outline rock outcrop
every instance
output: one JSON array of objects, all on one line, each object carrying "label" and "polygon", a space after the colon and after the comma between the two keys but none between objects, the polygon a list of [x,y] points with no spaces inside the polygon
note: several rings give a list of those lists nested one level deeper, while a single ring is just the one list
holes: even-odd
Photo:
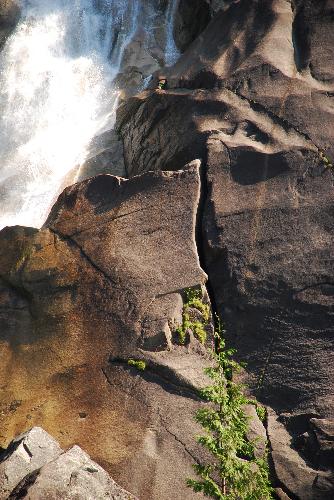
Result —
[{"label": "rock outcrop", "polygon": [[[271,411],[268,417],[268,435],[270,446],[272,450],[271,455],[273,465],[275,473],[280,484],[288,494],[290,498],[298,498],[308,500],[324,500],[333,498],[334,480],[333,471],[327,470],[332,464],[327,463],[326,465],[317,463],[314,459],[317,454],[321,451],[321,445],[319,444],[313,448],[314,455],[307,455],[303,452],[298,444],[308,433],[299,434],[311,425],[308,420],[311,415],[283,415],[279,418]],[[334,434],[332,429],[330,437],[331,443],[333,443]],[[333,451],[333,444],[331,444],[331,451]]]},{"label": "rock outcrop", "polygon": [[15,438],[10,444],[7,449],[0,453],[0,498],[3,500],[7,498],[13,490],[25,477],[38,470],[47,463],[57,458],[63,451],[55,440],[39,427],[35,427],[26,433]]},{"label": "rock outcrop", "polygon": [[[97,175],[104,174],[109,174],[122,177],[125,177],[125,170],[123,152],[123,144],[121,140],[117,135],[114,130],[109,130],[94,137],[89,146],[87,156],[83,164],[73,172],[71,174],[75,177],[75,181],[78,182]],[[63,186],[65,187],[74,182],[68,182]]]},{"label": "rock outcrop", "polygon": [[[40,425],[57,438],[63,448],[79,444],[124,487],[141,498],[180,499],[193,498],[184,478],[193,474],[192,465],[203,453],[194,439],[199,430],[193,416],[200,404],[196,389],[206,384],[202,369],[209,364],[204,347],[195,338],[186,346],[177,345],[172,331],[182,320],[182,291],[189,287],[202,287],[207,277],[200,267],[195,240],[195,227],[200,196],[199,162],[195,161],[182,171],[150,173],[128,180],[107,175],[102,175],[67,188],[57,201],[44,228],[40,230],[18,227],[4,229],[0,234],[0,330],[1,442],[6,443],[13,435],[33,425]],[[127,363],[130,358],[144,360],[147,368],[142,374]]]},{"label": "rock outcrop", "polygon": [[20,15],[20,5],[19,1],[13,0],[0,0],[0,49],[7,37],[15,27]]},{"label": "rock outcrop", "polygon": [[[201,404],[195,391],[206,383],[202,368],[209,363],[204,346],[190,335],[186,346],[179,345],[173,331],[182,319],[183,293],[186,288],[201,288],[225,323],[229,343],[238,349],[238,357],[247,363],[245,378],[252,392],[269,410],[266,426],[277,498],[308,499],[333,498],[334,388],[333,338],[334,334],[333,175],[333,94],[333,6],[331,0],[236,0],[230,1],[192,2],[198,12],[205,12],[205,18],[190,27],[181,23],[189,16],[190,2],[180,2],[179,46],[187,51],[167,73],[167,90],[150,89],[125,101],[118,111],[117,134],[123,136],[125,179],[104,174],[67,188],[57,200],[42,231],[23,227],[7,228],[0,233],[0,423],[2,443],[30,425],[41,425],[56,437],[63,448],[78,443],[125,488],[141,498],[165,500],[194,498],[185,485],[185,478],[192,475],[191,464],[204,454],[192,437],[199,431],[192,417]],[[100,138],[86,167],[86,176],[106,168],[112,151],[119,150],[118,136]],[[128,64],[119,82],[132,81],[134,89],[142,77],[133,65],[134,55],[128,52]],[[132,39],[146,72],[160,67],[158,52],[149,66],[140,37]],[[251,435],[266,435],[259,421],[253,421]],[[58,480],[55,472],[45,466],[41,470]],[[82,460],[72,447],[69,460]],[[139,359],[146,369],[140,373],[134,366]],[[203,289],[208,275],[210,298]],[[123,169],[121,154],[116,158],[117,168]],[[262,457],[263,445],[255,451]]]},{"label": "rock outcrop", "polygon": [[[333,90],[332,69],[333,27],[331,2],[250,1],[234,2],[216,14],[208,26],[170,70],[167,90],[147,91],[129,100],[119,110],[118,127],[123,137],[127,172],[130,177],[149,170],[164,169],[198,158],[202,158],[204,195],[201,217],[202,232],[201,253],[215,304],[225,323],[229,340],[238,351],[238,356],[247,362],[248,382],[256,396],[280,414],[302,415],[311,426],[310,418],[332,419],[334,414],[333,351],[330,346],[333,339],[334,275],[333,264]],[[314,471],[328,471],[329,466],[309,456],[309,467]],[[312,491],[313,476],[301,476],[302,489]],[[287,494],[290,487],[283,479],[280,485]],[[303,499],[296,489],[293,494]]]},{"label": "rock outcrop", "polygon": [[34,427],[25,434],[20,436],[10,443],[9,447],[0,456],[0,500],[11,499],[35,498],[62,499],[66,500],[82,498],[90,498],[96,500],[108,498],[116,500],[136,500],[133,495],[119,487],[105,471],[96,463],[78,446],[74,446],[69,450],[64,452],[56,441],[40,427]]}]

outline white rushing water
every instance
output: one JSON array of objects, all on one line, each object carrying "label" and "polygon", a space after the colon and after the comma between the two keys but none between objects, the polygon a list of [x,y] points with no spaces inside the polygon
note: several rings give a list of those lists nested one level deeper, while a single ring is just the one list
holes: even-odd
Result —
[{"label": "white rushing water", "polygon": [[165,57],[166,65],[169,66],[173,65],[177,60],[180,54],[175,42],[173,34],[174,28],[174,21],[176,13],[176,10],[178,6],[179,2],[178,0],[173,0],[175,1],[170,1],[168,6],[167,13],[167,21],[166,38]]},{"label": "white rushing water", "polygon": [[[22,0],[22,17],[15,31],[7,41],[0,54],[0,227],[17,224],[40,227],[46,217],[51,205],[67,177],[74,180],[74,169],[84,161],[91,139],[97,134],[112,127],[119,92],[113,86],[113,81],[120,68],[124,51],[140,25],[142,4],[146,0]],[[171,64],[177,56],[175,45],[170,41],[172,9],[176,2],[171,0],[172,5],[166,14],[169,21],[166,44],[166,63]]]}]

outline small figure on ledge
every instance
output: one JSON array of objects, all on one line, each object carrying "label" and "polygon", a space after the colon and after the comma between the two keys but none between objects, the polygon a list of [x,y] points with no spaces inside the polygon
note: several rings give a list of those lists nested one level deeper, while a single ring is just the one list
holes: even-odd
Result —
[{"label": "small figure on ledge", "polygon": [[157,89],[161,90],[165,90],[167,87],[167,79],[164,77],[160,76],[158,80],[158,84]]}]

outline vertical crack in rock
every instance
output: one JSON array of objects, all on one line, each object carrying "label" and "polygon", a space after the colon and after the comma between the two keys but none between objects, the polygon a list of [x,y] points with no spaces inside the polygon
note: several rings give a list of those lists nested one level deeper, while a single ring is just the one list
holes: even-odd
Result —
[{"label": "vertical crack in rock", "polygon": [[[173,432],[168,428],[168,425],[163,416],[159,408],[152,405],[147,402],[144,398],[140,398],[137,389],[137,387],[141,381],[141,376],[137,375],[134,382],[132,386],[127,390],[123,387],[117,385],[117,388],[123,392],[129,397],[137,401],[144,406],[150,411],[157,414],[161,427],[179,443],[187,454],[191,457],[192,460],[198,464],[200,463],[198,459],[191,451],[185,443]],[[189,393],[187,388],[181,387],[182,393],[185,397],[195,399],[193,394]],[[105,378],[106,382],[112,387],[113,385],[107,373],[106,369],[102,368],[102,373]],[[167,379],[166,379],[157,372],[152,372],[154,376],[158,378],[163,380],[173,387],[173,384]],[[126,361],[118,360],[117,362],[123,365],[123,370],[126,366]]]},{"label": "vertical crack in rock", "polygon": [[207,275],[207,281],[205,285],[213,314],[213,322],[217,313],[217,309],[213,289],[210,282],[210,276],[207,267],[204,246],[204,228],[203,230],[205,209],[209,196],[209,189],[207,175],[207,155],[201,160],[199,174],[200,179],[199,186],[199,198],[197,208],[195,234],[195,244],[199,261],[201,267]]},{"label": "vertical crack in rock", "polygon": [[[218,309],[215,300],[215,296],[210,281],[210,275],[207,271],[205,250],[204,249],[205,242],[204,223],[204,217],[206,206],[208,202],[210,193],[209,194],[210,189],[208,181],[208,167],[207,165],[208,159],[207,157],[201,160],[200,175],[200,196],[198,205],[196,225],[196,243],[197,251],[201,267],[207,273],[208,279],[206,285],[207,292],[211,303],[211,307],[214,315],[214,321],[217,314],[218,317]],[[281,488],[283,492],[287,494],[292,500],[297,500],[297,498],[284,484],[279,481],[275,472],[274,463],[272,457],[272,449],[267,426],[267,421],[264,424],[267,440],[268,454],[268,461],[273,483]],[[269,346],[269,351],[265,360],[265,364],[259,376],[258,386],[260,386],[264,379],[272,356],[275,342],[275,337],[273,334]],[[229,149],[227,145],[223,144],[227,152],[230,160]],[[166,428],[167,432],[170,431]],[[178,438],[174,436],[176,440]]]},{"label": "vertical crack in rock", "polygon": [[23,447],[30,459],[34,456],[33,455],[29,448],[25,442],[23,442]]},{"label": "vertical crack in rock", "polygon": [[193,461],[200,465],[200,462],[188,448],[184,442],[175,434],[168,428],[164,420],[158,411],[161,422],[161,423],[166,432],[172,436],[183,448],[187,454],[191,457]]}]

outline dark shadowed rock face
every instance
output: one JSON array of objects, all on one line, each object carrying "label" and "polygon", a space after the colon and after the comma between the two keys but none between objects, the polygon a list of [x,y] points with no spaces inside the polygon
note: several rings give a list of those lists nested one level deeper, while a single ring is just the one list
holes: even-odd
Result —
[{"label": "dark shadowed rock face", "polygon": [[[247,362],[248,381],[256,395],[280,414],[300,415],[308,428],[291,434],[287,429],[287,444],[282,453],[282,464],[293,439],[297,439],[309,428],[310,435],[303,449],[295,449],[290,472],[293,479],[297,457],[307,462],[310,474],[301,466],[298,487],[280,473],[280,485],[284,493],[304,499],[303,492],[312,490],[313,481],[317,482],[317,494],[333,495],[332,477],[324,460],[327,455],[328,439],[316,437],[325,431],[313,429],[311,419],[331,420],[334,413],[333,365],[334,305],[333,203],[334,199],[333,162],[333,105],[334,83],[332,79],[333,7],[331,2],[297,2],[293,5],[283,0],[231,2],[230,7],[217,13],[204,31],[170,71],[167,91],[147,91],[124,104],[119,110],[118,125],[124,141],[126,166],[129,175],[172,166],[200,157],[203,165],[202,249],[201,254],[217,309],[225,321],[229,340],[238,350],[238,356]],[[304,455],[320,439],[317,454]]]},{"label": "dark shadowed rock face", "polygon": [[[334,480],[333,471],[328,470],[328,467],[312,467],[311,464],[315,462],[300,451],[297,442],[306,437],[307,431],[303,434],[299,434],[310,425],[304,415],[283,415],[279,418],[271,411],[268,416],[268,436],[272,452],[271,454],[274,471],[280,484],[288,494],[288,498],[299,498],[303,500],[329,500],[333,498],[333,494]],[[312,450],[317,453],[319,452],[319,445]],[[288,432],[282,422],[287,426],[290,432]],[[330,437],[333,439],[333,432]],[[278,498],[285,498],[283,495]],[[324,422],[325,426],[329,422]]]},{"label": "dark shadowed rock face", "polygon": [[197,37],[204,29],[208,24],[210,20],[210,8],[209,3],[205,0],[180,0],[179,2],[174,21],[174,38],[177,46],[182,53]]},{"label": "dark shadowed rock face", "polygon": [[[109,174],[124,177],[125,173],[123,154],[123,145],[121,140],[117,136],[114,130],[109,130],[93,138],[89,146],[88,153],[84,163],[75,171],[76,181],[79,181],[102,174]],[[64,187],[65,187],[71,183],[67,182]]]},{"label": "dark shadowed rock face", "polygon": [[[0,331],[1,443],[7,443],[10,437],[32,425],[41,425],[59,440],[62,448],[78,443],[124,487],[142,498],[171,499],[191,499],[193,493],[186,487],[185,478],[192,475],[192,463],[202,453],[194,439],[199,430],[193,416],[200,403],[195,391],[206,382],[202,369],[209,363],[203,346],[195,338],[186,346],[177,346],[171,332],[182,319],[182,292],[185,288],[202,286],[207,277],[200,267],[195,241],[195,228],[200,190],[199,161],[181,171],[149,173],[129,180],[107,175],[102,175],[67,188],[57,201],[44,228],[40,230],[18,227],[4,229],[0,234]],[[145,360],[148,368],[142,375],[126,364],[129,358]],[[31,488],[37,488],[42,476],[44,485],[49,473],[48,467]]]},{"label": "dark shadowed rock face", "polygon": [[292,3],[283,0],[243,0],[231,4],[229,9],[218,12],[203,33],[170,71],[168,78],[170,87],[203,88],[226,87],[286,121],[312,140],[318,147],[333,157],[333,101],[334,79],[333,61],[334,41],[334,9],[332,0],[310,0]]},{"label": "dark shadowed rock face", "polygon": [[5,41],[7,37],[14,28],[19,18],[20,14],[20,5],[19,7],[20,2],[17,0],[0,0],[0,48]]}]

